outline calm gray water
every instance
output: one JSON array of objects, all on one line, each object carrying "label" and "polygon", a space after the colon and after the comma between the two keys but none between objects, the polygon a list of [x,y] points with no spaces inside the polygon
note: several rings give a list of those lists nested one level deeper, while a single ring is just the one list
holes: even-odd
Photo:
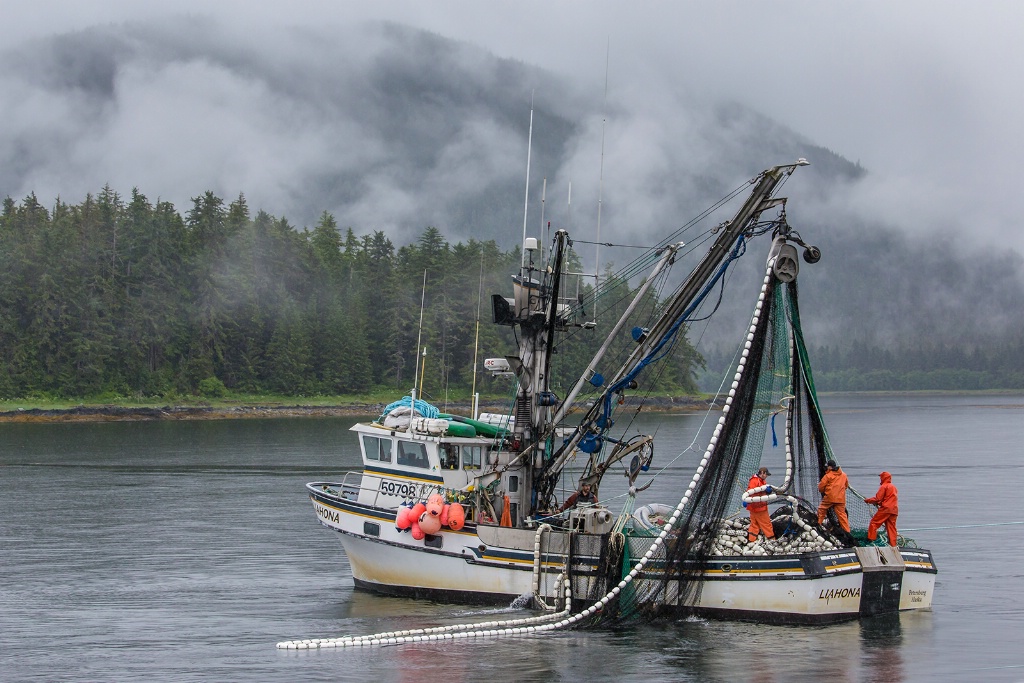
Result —
[{"label": "calm gray water", "polygon": [[[275,642],[494,618],[500,610],[391,599],[353,591],[348,564],[337,540],[317,523],[303,488],[307,481],[330,477],[359,463],[346,419],[280,419],[244,421],[35,425],[0,424],[0,681],[85,681],[510,681],[1015,681],[1024,680],[1024,524],[907,532],[933,551],[940,569],[933,612],[822,627],[781,627],[695,620],[663,623],[636,628],[358,650],[281,651]],[[835,396],[824,399],[828,430],[854,487],[873,493],[880,469],[890,470],[900,491],[900,529],[1024,521],[1019,499],[1024,486],[1020,431],[1024,423],[1024,397],[863,397]],[[643,427],[659,429],[655,470],[682,453],[652,488],[655,499],[674,504],[679,482],[702,450],[688,451],[704,415],[645,416]]]}]

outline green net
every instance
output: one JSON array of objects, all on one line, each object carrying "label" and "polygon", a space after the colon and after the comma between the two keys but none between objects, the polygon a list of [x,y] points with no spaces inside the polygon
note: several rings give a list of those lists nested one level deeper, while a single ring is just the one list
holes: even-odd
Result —
[{"label": "green net", "polygon": [[[661,530],[626,528],[622,550],[603,552],[601,562],[621,558],[623,563],[614,577],[619,581],[655,544],[659,546],[639,577],[599,614],[603,622],[656,616],[667,606],[698,605],[705,575],[716,558],[751,554],[770,555],[845,547],[860,543],[871,511],[859,496],[849,495],[848,504],[855,535],[851,536],[829,522],[819,527],[817,518],[818,484],[829,460],[839,461],[831,447],[823,423],[800,326],[796,282],[783,283],[771,275],[759,302],[732,386],[730,402],[698,471],[690,485],[687,504],[661,545],[655,541]],[[774,538],[759,539],[753,551],[747,537],[748,520],[741,500],[750,478],[763,464],[773,471],[772,484],[783,492],[770,506]],[[586,597],[597,600],[614,581],[591,583]],[[600,567],[595,574],[600,577],[607,573]]]}]

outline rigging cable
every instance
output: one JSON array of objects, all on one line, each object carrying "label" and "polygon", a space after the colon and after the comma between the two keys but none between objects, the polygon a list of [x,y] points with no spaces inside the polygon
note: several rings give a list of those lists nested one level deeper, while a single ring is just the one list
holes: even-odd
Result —
[{"label": "rigging cable", "polygon": [[572,241],[578,243],[620,248],[629,248],[649,250],[654,250],[658,248],[650,245],[634,245],[616,244],[609,242],[599,242],[584,240],[577,238]]},{"label": "rigging cable", "polygon": [[[680,240],[679,238],[696,225],[741,194],[745,189],[759,180],[763,173],[739,185],[720,199],[683,225],[665,238],[650,251],[640,255],[614,274],[623,278],[626,272],[636,273],[640,268],[640,262],[645,261],[654,252]],[[692,251],[694,247],[706,241],[723,226],[720,224],[701,233],[698,237],[698,241],[693,245],[687,245],[690,249],[682,253],[684,257]],[[781,181],[780,186],[785,183],[786,177]]]},{"label": "rigging cable", "polygon": [[604,405],[603,418],[606,422],[610,418],[612,394],[623,389],[638,376],[641,371],[649,364],[664,357],[674,346],[678,332],[683,324],[695,309],[699,307],[707,295],[725,273],[730,264],[745,253],[745,237],[741,233],[732,252],[719,267],[715,274],[704,286],[687,308],[645,357],[641,360],[614,385],[608,388],[604,394]]}]

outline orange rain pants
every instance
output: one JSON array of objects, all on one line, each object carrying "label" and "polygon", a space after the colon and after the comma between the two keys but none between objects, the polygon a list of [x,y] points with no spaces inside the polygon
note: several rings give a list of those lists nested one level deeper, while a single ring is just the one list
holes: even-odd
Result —
[{"label": "orange rain pants", "polygon": [[850,528],[847,513],[845,508],[846,498],[846,490],[848,486],[848,478],[838,467],[834,470],[830,470],[824,474],[818,485],[818,490],[822,495],[822,499],[818,509],[818,522],[820,526],[824,524],[829,508],[835,509],[837,519],[841,528],[849,534]]},{"label": "orange rain pants", "polygon": [[818,508],[818,521],[819,525],[824,525],[827,514],[830,508],[834,510],[840,526],[845,532],[850,533],[851,529],[849,523],[848,516],[845,504],[835,503],[827,503],[822,501]]},{"label": "orange rain pants", "polygon": [[753,510],[748,508],[748,512],[750,517],[750,524],[748,528],[748,540],[752,543],[757,540],[758,531],[764,532],[766,538],[774,538],[774,532],[770,517],[766,505],[765,509]]},{"label": "orange rain pants", "polygon": [[869,522],[867,537],[869,541],[876,541],[879,527],[884,525],[889,545],[895,547],[897,544],[897,532],[896,521],[899,514],[879,509]]}]

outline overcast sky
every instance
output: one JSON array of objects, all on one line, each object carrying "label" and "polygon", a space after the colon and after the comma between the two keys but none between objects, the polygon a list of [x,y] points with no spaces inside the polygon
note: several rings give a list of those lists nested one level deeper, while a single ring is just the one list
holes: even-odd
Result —
[{"label": "overcast sky", "polygon": [[861,200],[883,212],[900,214],[917,231],[952,214],[989,239],[1003,239],[1024,252],[1017,197],[1024,147],[1021,133],[1024,3],[1018,2],[771,2],[585,2],[427,1],[353,2],[337,0],[278,3],[234,0],[155,3],[132,0],[37,0],[31,3],[4,2],[0,48],[15,47],[25,40],[100,24],[158,17],[167,12],[214,15],[258,33],[284,24],[322,27],[373,18],[392,19],[485,47],[497,54],[544,67],[599,90],[604,86],[606,53],[610,90],[653,101],[661,90],[705,92],[737,99],[870,170],[875,181],[866,185]]}]

